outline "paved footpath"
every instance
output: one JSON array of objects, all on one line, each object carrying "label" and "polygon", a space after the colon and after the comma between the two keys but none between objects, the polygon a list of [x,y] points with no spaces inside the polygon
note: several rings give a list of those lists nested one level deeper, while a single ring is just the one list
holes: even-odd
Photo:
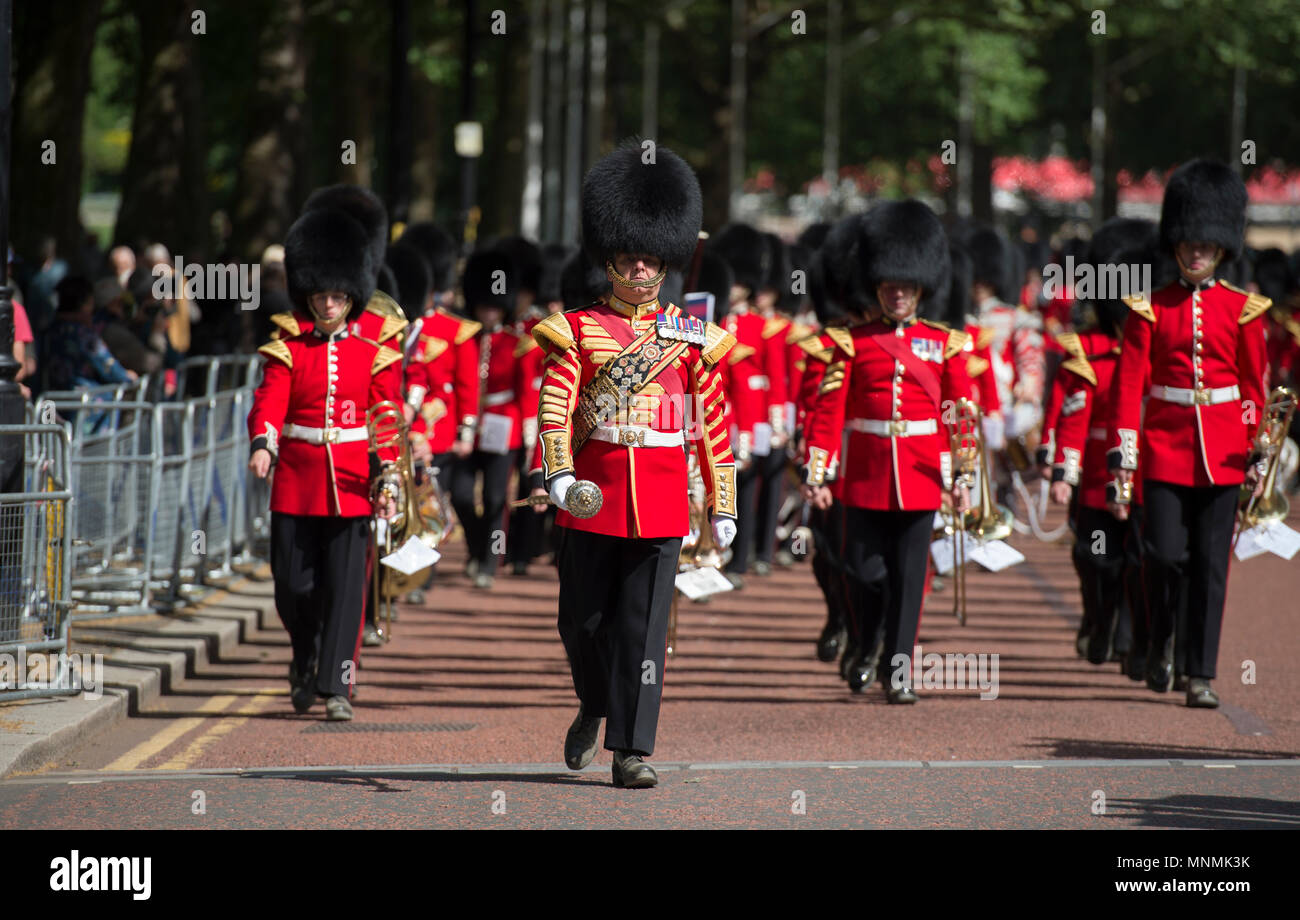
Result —
[{"label": "paved footpath", "polygon": [[[463,547],[452,543],[426,606],[401,608],[393,643],[364,653],[354,723],[327,725],[321,708],[296,716],[287,699],[288,644],[271,607],[269,582],[246,579],[207,603],[205,611],[257,608],[261,621],[238,644],[172,680],[167,692],[140,711],[50,761],[0,781],[0,821],[7,827],[664,827],[1300,828],[1300,717],[1294,692],[1300,677],[1300,633],[1295,624],[1300,564],[1266,556],[1233,565],[1217,687],[1225,704],[1219,711],[1187,710],[1180,694],[1156,694],[1118,674],[1118,666],[1093,667],[1073,654],[1080,601],[1067,548],[1014,537],[1028,561],[998,574],[971,571],[968,626],[956,625],[949,591],[930,596],[919,636],[923,652],[998,655],[996,698],[982,700],[980,688],[926,689],[915,707],[888,707],[879,686],[854,696],[812,649],[825,612],[806,564],[776,571],[706,605],[682,604],[678,654],[669,661],[655,763],[662,783],[652,791],[612,789],[607,751],[584,773],[569,773],[561,763],[563,734],[577,709],[555,625],[555,574],[539,564],[526,579],[500,575],[492,592],[475,591],[461,572]],[[103,645],[141,641],[128,624],[109,624],[87,634]],[[0,720],[22,719],[18,706],[0,709]],[[202,792],[206,813],[194,815],[195,792]]]}]

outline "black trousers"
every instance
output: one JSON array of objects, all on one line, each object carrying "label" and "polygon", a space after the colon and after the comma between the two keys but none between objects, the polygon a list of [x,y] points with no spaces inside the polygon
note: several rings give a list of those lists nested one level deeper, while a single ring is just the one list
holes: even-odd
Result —
[{"label": "black trousers", "polygon": [[[527,564],[542,552],[542,540],[547,517],[554,514],[554,506],[548,506],[547,512],[538,512],[526,506],[511,510],[507,550],[507,561],[513,564],[522,563]],[[516,499],[524,499],[530,495],[531,487],[526,469],[520,469],[516,494]],[[525,456],[521,465],[526,464],[530,458]]]},{"label": "black trousers", "polygon": [[1079,506],[1076,520],[1075,565],[1079,575],[1085,617],[1090,623],[1092,633],[1112,645],[1118,654],[1129,654],[1132,642],[1131,617],[1125,583],[1127,548],[1131,529],[1129,521],[1120,521],[1105,510]]},{"label": "black trousers", "polygon": [[637,539],[611,536],[558,527],[560,533],[558,566],[560,579],[558,629],[568,657],[575,691],[587,715],[606,717],[605,749],[631,751],[647,756],[653,753],[662,692],[669,615],[682,538]]},{"label": "black trousers", "polygon": [[826,601],[828,625],[849,625],[844,580],[842,554],[844,506],[837,501],[828,510],[813,508],[809,516],[809,526],[813,533],[814,553],[811,562],[814,577]]},{"label": "black trousers", "polygon": [[882,683],[889,687],[895,655],[906,655],[909,664],[904,686],[912,686],[910,664],[914,650],[924,592],[925,578],[934,511],[879,511],[845,507],[844,565],[850,606],[858,623],[859,647],[883,630],[884,641],[879,673]]},{"label": "black trousers", "polygon": [[[455,464],[450,478],[452,502],[465,533],[466,543],[470,558],[479,562],[479,572],[491,575],[495,573],[505,548],[498,533],[503,526],[510,474],[517,461],[518,449],[504,454],[493,454],[477,450]],[[481,473],[483,481],[482,492],[482,515],[477,512],[474,493],[476,480]]]},{"label": "black trousers", "polygon": [[785,449],[773,449],[769,456],[755,458],[755,464],[760,465],[755,530],[755,555],[757,560],[771,563],[774,553],[775,535],[783,493],[784,474],[788,461]]},{"label": "black trousers", "polygon": [[755,544],[755,536],[758,520],[757,499],[763,465],[767,458],[754,456],[746,469],[737,471],[736,478],[737,502],[737,533],[732,545],[732,558],[726,568],[726,572],[744,575],[748,570],[749,557]]},{"label": "black trousers", "polygon": [[316,690],[320,696],[350,695],[355,680],[366,579],[366,551],[370,539],[369,518],[302,516],[271,512],[271,563],[277,612],[290,636],[294,659],[301,673],[315,665],[317,674]]},{"label": "black trousers", "polygon": [[1186,601],[1186,673],[1189,678],[1215,678],[1226,592],[1227,575],[1239,486],[1186,487],[1148,479],[1143,482],[1145,509],[1145,563],[1144,572],[1150,619],[1150,654],[1162,656],[1173,633],[1179,608]]}]

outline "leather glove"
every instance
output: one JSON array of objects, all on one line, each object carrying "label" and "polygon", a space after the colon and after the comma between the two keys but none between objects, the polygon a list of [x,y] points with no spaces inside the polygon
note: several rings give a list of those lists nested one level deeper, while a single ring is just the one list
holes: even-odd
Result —
[{"label": "leather glove", "polygon": [[567,505],[564,500],[568,490],[576,481],[576,476],[566,473],[558,476],[552,481],[549,487],[549,494],[552,502],[557,508],[567,511]]},{"label": "leather glove", "polygon": [[719,549],[725,549],[731,545],[735,538],[737,530],[736,522],[730,518],[720,517],[712,520],[712,529],[714,540]]}]

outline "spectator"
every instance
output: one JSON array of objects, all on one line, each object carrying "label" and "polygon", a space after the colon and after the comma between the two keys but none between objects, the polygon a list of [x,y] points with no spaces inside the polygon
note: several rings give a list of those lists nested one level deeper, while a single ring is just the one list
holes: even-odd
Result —
[{"label": "spectator", "polygon": [[129,381],[137,378],[137,374],[128,370],[114,358],[102,339],[95,331],[92,320],[95,301],[91,284],[82,276],[67,276],[56,286],[57,311],[44,339],[45,354],[41,363],[45,377],[44,390],[67,390]]},{"label": "spectator", "polygon": [[[191,328],[202,317],[197,307],[186,295],[184,278],[179,278],[175,280],[174,298],[168,299],[167,330],[166,334],[172,348],[183,356],[190,351],[191,344]],[[145,248],[143,254],[143,265],[155,281],[160,276],[154,273],[156,266],[166,266],[167,276],[174,274],[171,256],[166,246],[160,243],[154,243]]]},{"label": "spectator", "polygon": [[114,356],[123,366],[139,375],[146,375],[161,370],[163,363],[163,355],[147,346],[129,324],[124,301],[125,293],[114,277],[100,279],[94,286],[95,311],[94,322],[96,330]]},{"label": "spectator", "polygon": [[24,284],[27,298],[28,315],[36,335],[41,335],[53,320],[55,310],[54,293],[57,286],[68,274],[68,264],[58,256],[56,242],[53,237],[47,237],[42,241],[40,253],[41,262]]},{"label": "spectator", "polygon": [[109,252],[109,260],[112,271],[121,286],[125,289],[132,274],[136,269],[136,258],[133,250],[127,246],[116,246]]}]

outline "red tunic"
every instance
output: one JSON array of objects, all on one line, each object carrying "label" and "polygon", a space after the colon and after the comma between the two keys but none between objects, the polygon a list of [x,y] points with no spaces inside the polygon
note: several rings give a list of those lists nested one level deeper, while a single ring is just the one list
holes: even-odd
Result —
[{"label": "red tunic", "polygon": [[[1266,361],[1263,316],[1271,302],[1266,298],[1249,294],[1221,281],[1195,292],[1181,279],[1153,293],[1149,302],[1141,296],[1126,298],[1131,311],[1125,323],[1122,350],[1112,386],[1108,440],[1112,465],[1136,470],[1139,456],[1138,432],[1141,431],[1140,456],[1146,478],[1183,486],[1234,485],[1243,483],[1245,467],[1265,403],[1263,384]],[[1158,386],[1200,392],[1198,403],[1189,405],[1151,392]]]},{"label": "red tunic", "polygon": [[537,379],[541,353],[531,340],[522,338],[512,329],[500,327],[495,330],[481,333],[475,341],[481,394],[480,401],[479,429],[475,439],[475,449],[483,449],[483,426],[492,423],[491,417],[508,419],[509,424],[507,451],[524,447],[522,419],[536,416],[538,401]]},{"label": "red tunic", "polygon": [[[263,379],[256,391],[248,420],[250,439],[262,439],[277,459],[271,494],[271,511],[299,515],[358,517],[371,515],[369,490],[371,474],[369,444],[364,435],[367,410],[385,400],[400,401],[401,352],[360,335],[364,323],[353,321],[331,337],[314,330],[311,317],[297,312],[278,314],[272,320],[281,328],[276,339],[259,349],[266,357]],[[311,429],[327,429],[332,443],[316,443],[286,434],[284,427],[290,424]],[[385,451],[381,459],[396,459],[396,447]],[[359,438],[345,442],[332,440],[338,436]]]},{"label": "red tunic", "polygon": [[[936,323],[912,320],[899,325],[881,318],[853,328],[850,348],[837,343],[809,420],[806,436],[809,482],[821,484],[825,469],[839,457],[839,476],[843,481],[842,499],[847,506],[876,510],[931,510],[940,508],[942,490],[949,478],[950,442],[944,418],[954,401],[971,396],[962,352],[968,335]],[[933,428],[932,433],[877,433],[863,429],[891,424]],[[910,356],[905,361],[890,349],[898,349]]]},{"label": "red tunic", "polygon": [[[1052,481],[1064,481],[1078,488],[1081,506],[1104,511],[1106,505],[1106,488],[1115,478],[1109,469],[1106,454],[1107,423],[1110,416],[1111,387],[1120,352],[1119,341],[1100,331],[1094,330],[1081,333],[1063,335],[1057,338],[1067,354],[1056,375],[1056,392],[1060,394],[1058,420],[1055,429]],[[1135,479],[1132,501],[1141,505],[1140,480]]]},{"label": "red tunic", "polygon": [[[592,380],[597,370],[648,328],[657,327],[659,314],[644,309],[634,312],[625,305],[601,302],[548,317],[532,333],[547,354],[539,414],[543,469],[548,480],[564,472],[597,483],[605,497],[602,509],[592,518],[580,519],[560,510],[555,522],[563,527],[621,537],[661,538],[685,536],[689,531],[687,459],[682,446],[631,446],[590,438],[574,457],[570,452],[573,413],[582,389]],[[672,435],[685,430],[685,444],[696,451],[706,491],[706,504],[715,515],[735,518],[735,468],[724,422],[724,394],[717,366],[735,340],[712,323],[703,325],[704,344],[693,343],[630,401],[610,424]],[[653,342],[666,353],[676,345],[671,338]],[[681,318],[680,308],[669,304],[661,315]]]},{"label": "red tunic", "polygon": [[411,431],[427,435],[434,455],[450,450],[462,428],[472,431],[477,423],[479,384],[477,353],[473,339],[481,328],[479,323],[465,320],[440,309],[422,318],[420,333],[407,365],[406,380],[408,401],[418,410]]},{"label": "red tunic", "polygon": [[729,313],[724,322],[726,330],[734,336],[737,344],[731,351],[723,371],[723,382],[731,407],[737,436],[743,436],[746,445],[754,445],[756,428],[764,424],[780,431],[785,431],[787,368],[782,319],[767,319],[747,311]]}]

